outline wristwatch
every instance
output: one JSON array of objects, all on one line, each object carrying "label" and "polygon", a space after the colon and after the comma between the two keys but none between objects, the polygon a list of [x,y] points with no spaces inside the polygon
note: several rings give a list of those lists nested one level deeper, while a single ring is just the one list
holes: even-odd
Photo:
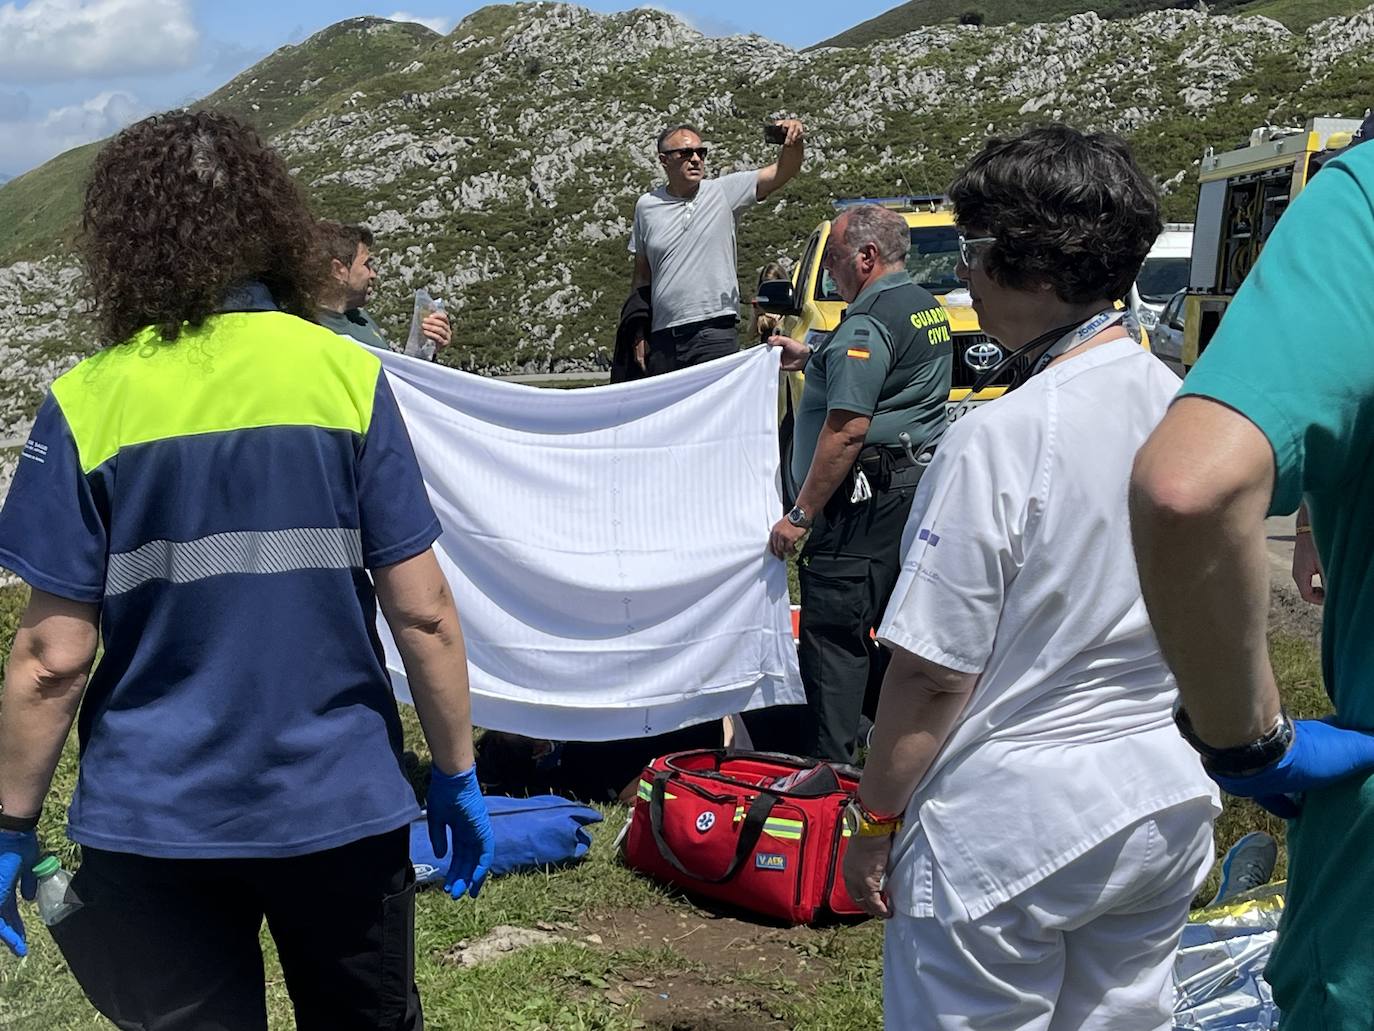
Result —
[{"label": "wristwatch", "polygon": [[867,811],[855,797],[846,806],[843,817],[845,830],[853,837],[885,837],[895,834],[903,826],[903,814],[898,814],[885,817]]},{"label": "wristwatch", "polygon": [[795,505],[785,516],[788,522],[795,526],[803,528],[810,528],[812,525],[812,520],[803,509]]},{"label": "wristwatch", "polygon": [[1210,773],[1231,777],[1245,776],[1259,771],[1277,761],[1285,755],[1294,737],[1293,722],[1281,706],[1275,725],[1258,739],[1239,745],[1219,749],[1204,742],[1196,735],[1185,708],[1180,705],[1174,711],[1174,723],[1185,741],[1201,755],[1205,769]]}]

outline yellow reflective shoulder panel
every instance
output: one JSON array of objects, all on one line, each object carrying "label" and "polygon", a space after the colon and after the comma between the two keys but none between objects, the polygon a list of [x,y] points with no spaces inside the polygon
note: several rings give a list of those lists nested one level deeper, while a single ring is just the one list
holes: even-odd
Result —
[{"label": "yellow reflective shoulder panel", "polygon": [[198,328],[189,328],[173,343],[165,342],[149,327],[124,343],[95,354],[56,380],[52,389],[75,438],[84,472],[92,471],[124,447],[175,437],[278,425],[298,425],[367,433],[381,361],[356,343],[325,328],[281,312],[216,314]]}]

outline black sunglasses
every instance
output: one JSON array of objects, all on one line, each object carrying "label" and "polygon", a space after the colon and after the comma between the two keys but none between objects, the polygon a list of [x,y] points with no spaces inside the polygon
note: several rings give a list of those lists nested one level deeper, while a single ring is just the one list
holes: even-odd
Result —
[{"label": "black sunglasses", "polygon": [[677,148],[658,151],[662,155],[668,156],[676,160],[686,160],[695,155],[704,161],[707,157],[709,148],[704,146],[693,148]]}]

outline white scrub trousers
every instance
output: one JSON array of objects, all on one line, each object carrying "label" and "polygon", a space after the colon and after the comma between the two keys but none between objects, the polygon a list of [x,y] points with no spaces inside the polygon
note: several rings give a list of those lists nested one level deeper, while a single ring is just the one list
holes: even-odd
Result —
[{"label": "white scrub trousers", "polygon": [[1157,813],[1122,830],[976,921],[970,920],[963,905],[934,862],[931,889],[935,917],[894,916],[887,922],[884,949],[884,1012],[887,1031],[1054,1031],[1097,1029],[1116,1031],[1168,1031],[1173,1002],[1172,964],[1190,903],[1208,873],[1213,857],[1211,801],[1200,799]]}]

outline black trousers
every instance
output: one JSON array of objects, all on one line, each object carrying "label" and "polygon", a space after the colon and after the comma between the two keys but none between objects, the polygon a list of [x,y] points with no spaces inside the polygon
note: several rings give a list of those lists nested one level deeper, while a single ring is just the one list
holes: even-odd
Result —
[{"label": "black trousers", "polygon": [[802,753],[831,761],[855,762],[860,715],[874,715],[888,655],[870,636],[880,622],[900,571],[900,544],[919,476],[912,470],[905,476],[910,483],[875,492],[868,501],[850,505],[845,485],[817,517],[799,558],[801,609],[799,633],[799,665],[808,703],[802,734]]},{"label": "black trousers", "polygon": [[653,331],[649,338],[646,361],[647,375],[654,376],[699,364],[734,353],[740,348],[735,316],[728,316]]},{"label": "black trousers", "polygon": [[54,938],[91,1003],[117,1027],[131,1031],[266,1031],[267,1021],[259,931],[264,917],[275,940],[299,1031],[421,1031],[423,1023],[414,976],[414,876],[408,852],[408,829],[404,828],[314,854],[282,859],[159,859],[87,848],[71,885],[84,906],[52,928]]}]

